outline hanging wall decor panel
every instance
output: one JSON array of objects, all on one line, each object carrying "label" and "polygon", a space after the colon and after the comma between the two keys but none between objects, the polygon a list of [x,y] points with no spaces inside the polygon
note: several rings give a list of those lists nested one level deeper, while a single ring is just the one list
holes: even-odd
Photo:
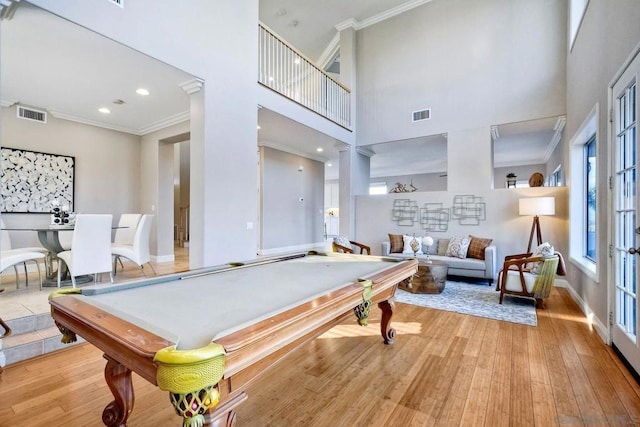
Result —
[{"label": "hanging wall decor panel", "polygon": [[74,211],[74,183],[75,157],[3,147],[1,151],[1,212],[6,213],[49,213],[52,207],[52,202],[57,201],[59,205],[68,207],[68,211]]}]

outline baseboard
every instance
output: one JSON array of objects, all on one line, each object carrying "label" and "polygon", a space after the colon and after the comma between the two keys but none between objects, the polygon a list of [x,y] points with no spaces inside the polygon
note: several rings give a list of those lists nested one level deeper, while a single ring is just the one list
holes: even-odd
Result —
[{"label": "baseboard", "polygon": [[316,242],[318,243],[313,243],[286,247],[282,247],[269,249],[264,249],[258,250],[258,255],[263,256],[272,256],[291,253],[300,252],[305,252],[311,250],[326,250],[326,242]]},{"label": "baseboard", "polygon": [[587,319],[595,329],[598,334],[605,343],[610,343],[610,338],[609,329],[595,314],[589,307],[587,303],[581,298],[570,284],[570,283],[563,279],[556,279],[554,286],[567,289],[570,295],[585,315]]},{"label": "baseboard", "polygon": [[151,256],[151,260],[155,263],[174,262],[175,260],[175,256],[176,255],[172,254],[171,255],[153,256]]}]

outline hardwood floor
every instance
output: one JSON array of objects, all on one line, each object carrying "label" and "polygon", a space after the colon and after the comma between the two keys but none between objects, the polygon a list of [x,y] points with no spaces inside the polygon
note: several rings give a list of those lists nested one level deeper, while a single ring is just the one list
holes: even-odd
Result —
[{"label": "hardwood floor", "polygon": [[[397,303],[394,325],[398,332],[394,345],[385,347],[379,334],[379,317],[374,317],[367,328],[357,326],[355,320],[343,323],[293,353],[248,388],[249,399],[238,408],[238,424],[242,426],[561,426],[640,425],[640,387],[609,348],[604,345],[564,289],[554,288],[546,309],[538,310],[538,327],[532,327]],[[88,343],[8,367],[0,377],[0,426],[100,426],[102,410],[112,399],[103,377],[105,361],[99,351]],[[136,404],[128,426],[176,426],[181,423],[169,403],[168,395],[134,374]]]}]

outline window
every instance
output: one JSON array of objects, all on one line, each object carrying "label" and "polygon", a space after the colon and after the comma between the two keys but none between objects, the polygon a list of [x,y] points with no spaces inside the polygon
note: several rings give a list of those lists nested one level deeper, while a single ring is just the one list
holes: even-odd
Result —
[{"label": "window", "polygon": [[570,13],[569,32],[569,49],[571,50],[573,46],[579,29],[587,7],[589,0],[570,0],[569,15]]},{"label": "window", "polygon": [[549,186],[562,186],[562,168],[560,164],[553,172],[550,176],[549,179]]},{"label": "window", "polygon": [[585,256],[594,262],[596,258],[596,140],[595,135],[585,144],[584,150],[585,154],[584,164],[585,178],[585,202],[584,211],[586,215],[585,222]]},{"label": "window", "polygon": [[376,182],[374,183],[370,183],[369,194],[372,195],[387,194],[387,186],[386,182]]},{"label": "window", "polygon": [[598,268],[599,255],[597,251],[598,240],[597,236],[598,228],[597,213],[598,193],[596,192],[597,156],[599,106],[597,103],[570,141],[570,164],[567,181],[571,183],[571,190],[569,194],[569,207],[571,214],[569,247],[570,261],[588,277],[599,283]]}]

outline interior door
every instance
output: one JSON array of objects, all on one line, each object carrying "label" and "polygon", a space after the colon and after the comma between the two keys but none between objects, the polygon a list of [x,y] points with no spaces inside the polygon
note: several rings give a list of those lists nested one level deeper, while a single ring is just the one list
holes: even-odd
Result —
[{"label": "interior door", "polygon": [[613,88],[612,99],[614,115],[613,124],[615,143],[615,183],[614,187],[615,209],[614,217],[615,237],[613,308],[612,342],[637,372],[640,372],[640,348],[638,340],[638,302],[637,288],[640,251],[640,215],[638,215],[640,200],[637,195],[638,158],[640,154],[637,148],[638,122],[637,93],[637,82],[640,71],[640,56],[636,58],[624,72]]}]

